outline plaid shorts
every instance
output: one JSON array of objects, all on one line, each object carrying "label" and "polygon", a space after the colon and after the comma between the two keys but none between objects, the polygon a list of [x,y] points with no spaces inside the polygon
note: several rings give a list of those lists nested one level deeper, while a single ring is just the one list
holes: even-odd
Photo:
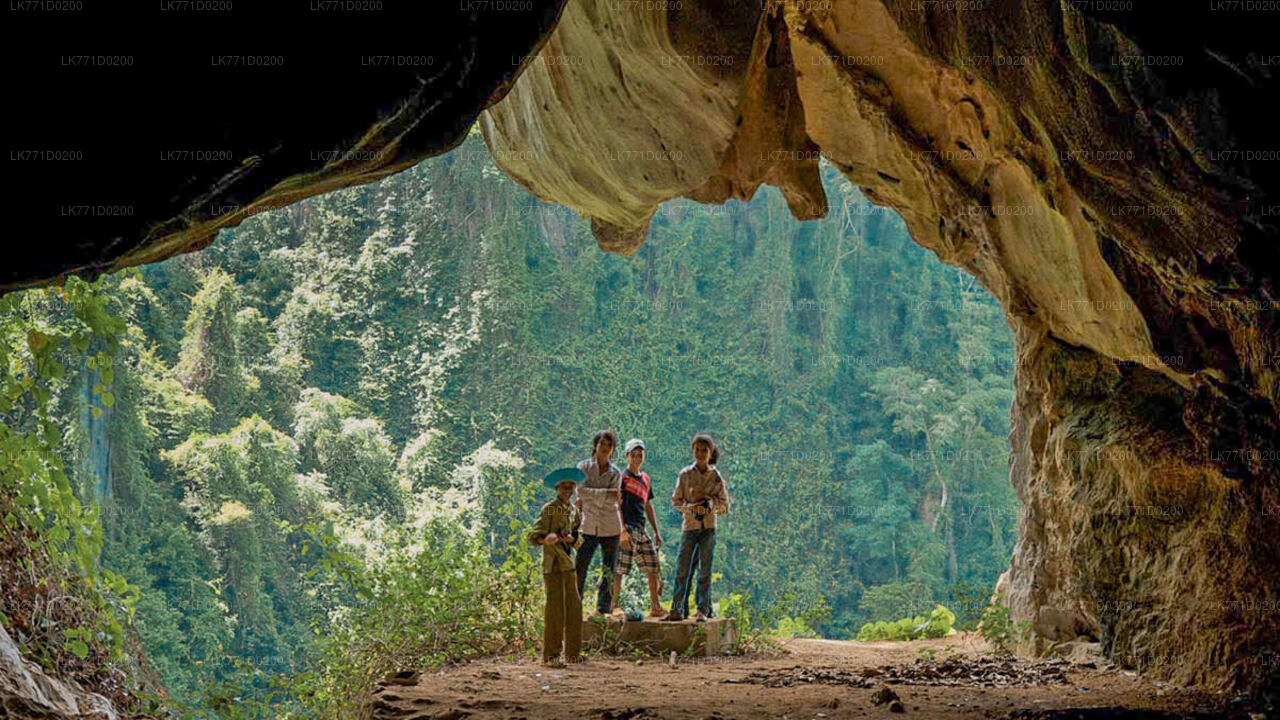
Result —
[{"label": "plaid shorts", "polygon": [[631,549],[623,549],[620,544],[615,573],[619,575],[629,575],[634,558],[637,566],[646,573],[660,573],[659,559],[656,548],[643,527],[627,527],[630,538]]}]

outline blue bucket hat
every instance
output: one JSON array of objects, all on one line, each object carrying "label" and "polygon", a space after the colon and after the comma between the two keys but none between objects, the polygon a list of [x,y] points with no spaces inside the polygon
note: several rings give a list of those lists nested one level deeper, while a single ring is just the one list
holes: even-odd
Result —
[{"label": "blue bucket hat", "polygon": [[559,469],[553,471],[544,477],[543,482],[546,487],[553,489],[559,484],[563,482],[568,481],[576,483],[584,479],[584,475],[582,471],[576,467],[568,467]]}]

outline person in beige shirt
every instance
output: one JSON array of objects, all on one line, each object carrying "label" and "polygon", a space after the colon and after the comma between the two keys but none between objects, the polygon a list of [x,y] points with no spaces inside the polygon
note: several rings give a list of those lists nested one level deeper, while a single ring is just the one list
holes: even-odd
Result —
[{"label": "person in beige shirt", "polygon": [[612,589],[622,524],[619,506],[622,471],[610,460],[618,443],[616,435],[611,429],[597,432],[592,441],[593,456],[577,464],[585,478],[578,491],[579,495],[578,506],[582,513],[581,535],[582,539],[576,558],[577,585],[580,596],[585,596],[586,576],[596,548],[600,549],[602,568],[597,588],[596,609],[597,614],[609,614],[613,608]]},{"label": "person in beige shirt", "polygon": [[715,465],[720,453],[712,438],[706,434],[697,434],[691,443],[695,462],[680,471],[672,498],[672,504],[682,515],[682,536],[672,608],[665,621],[682,621],[688,609],[690,582],[694,569],[698,571],[696,598],[698,609],[695,619],[700,622],[712,616],[712,607],[710,594],[711,570],[715,540],[716,516],[726,514],[729,509],[729,499],[725,482]]}]

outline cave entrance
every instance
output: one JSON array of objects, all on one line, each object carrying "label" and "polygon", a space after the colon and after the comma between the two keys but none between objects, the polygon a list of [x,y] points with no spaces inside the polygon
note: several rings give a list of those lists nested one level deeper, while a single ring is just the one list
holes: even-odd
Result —
[{"label": "cave entrance", "polygon": [[[228,272],[237,290],[237,313],[255,318],[264,363],[291,355],[301,369],[298,387],[362,407],[352,415],[378,422],[409,488],[446,487],[479,447],[516,455],[532,475],[588,457],[591,435],[601,427],[646,440],[659,522],[670,541],[663,555],[664,576],[674,571],[680,520],[668,502],[677,472],[691,461],[689,439],[696,431],[713,433],[723,448],[720,466],[733,485],[734,509],[717,544],[717,606],[748,598],[806,632],[834,638],[857,636],[864,625],[929,615],[940,604],[956,615],[956,626],[973,629],[1016,542],[1017,501],[1009,482],[1008,416],[1012,399],[1013,339],[998,305],[970,276],[914,244],[896,213],[871,204],[832,167],[823,166],[832,213],[822,221],[796,222],[779,193],[766,188],[752,201],[709,206],[681,200],[666,204],[652,223],[649,241],[630,259],[597,250],[586,223],[561,206],[537,201],[495,168],[475,134],[459,149],[374,185],[341,191],[251,220],[203,252],[144,270],[171,293]],[[643,576],[635,571],[622,590],[628,607],[647,608]],[[290,398],[270,423],[286,431],[301,422]],[[334,474],[326,464],[303,458],[302,472]],[[593,608],[592,582],[583,605]]]},{"label": "cave entrance", "polygon": [[[177,661],[199,652],[281,673],[296,672],[317,649],[298,640],[300,626],[354,598],[282,577],[325,577],[340,563],[329,555],[318,568],[310,534],[331,526],[329,549],[365,569],[408,560],[436,541],[420,528],[446,517],[465,525],[497,563],[510,561],[504,543],[546,498],[536,478],[589,456],[592,433],[606,427],[646,441],[659,527],[668,542],[660,554],[669,606],[681,530],[669,500],[678,470],[691,462],[690,436],[707,431],[719,441],[733,506],[719,533],[713,588],[715,614],[736,617],[745,632],[883,641],[974,627],[1013,549],[1018,505],[1007,478],[1013,341],[998,305],[969,277],[913,243],[897,214],[872,205],[831,167],[823,167],[832,213],[823,221],[797,222],[775,189],[727,206],[671,201],[654,218],[649,242],[630,258],[598,251],[587,224],[564,207],[537,201],[496,168],[477,132],[456,150],[378,183],[335,192],[256,216],[202,251],[106,277],[99,283],[107,310],[121,319],[123,343],[111,365],[80,365],[68,382],[63,421],[82,439],[65,450],[74,485],[103,506],[104,565],[120,572],[147,598],[137,617],[144,645],[162,681],[175,695],[197,702],[209,682],[239,676]],[[218,653],[203,645],[209,633],[163,641],[173,621],[225,633]],[[637,571],[622,585],[622,607],[647,608],[645,580]],[[538,609],[527,594],[517,615],[530,624]]]},{"label": "cave entrance", "polygon": [[[522,532],[547,493],[536,481],[546,471],[588,457],[591,434],[605,426],[646,441],[663,549],[664,603],[670,603],[680,518],[666,503],[694,432],[710,432],[720,444],[733,505],[718,534],[712,594],[715,614],[733,618],[745,637],[787,639],[795,659],[745,675],[726,662],[724,680],[742,685],[706,697],[728,703],[767,688],[813,685],[807,699],[826,707],[851,687],[868,689],[885,667],[985,647],[973,631],[1017,542],[1019,503],[1009,482],[1014,341],[998,304],[969,276],[914,243],[897,214],[871,204],[831,166],[820,168],[831,215],[821,221],[797,222],[771,187],[750,201],[708,206],[677,199],[659,209],[648,241],[632,258],[599,252],[587,223],[565,208],[534,199],[495,167],[475,134],[457,150],[377,183],[328,194],[252,218],[205,250],[103,278],[98,291],[123,340],[110,364],[65,362],[57,414],[74,439],[63,450],[73,485],[103,507],[103,566],[121,573],[141,594],[136,627],[157,682],[182,701],[200,705],[273,693],[263,676],[339,677],[348,662],[370,662],[364,682],[399,664],[430,665],[536,645],[538,569],[520,564]],[[914,692],[913,701],[942,713],[964,698],[975,708],[1022,705],[1052,684],[1046,700],[1067,708],[1075,691],[1060,665],[1019,667],[996,705],[968,690]],[[1011,666],[982,660],[928,670],[912,680],[947,685],[952,673],[1004,682]],[[32,330],[71,322],[44,290],[18,300]],[[384,685],[378,699],[392,709],[451,690],[412,672],[413,690]],[[622,607],[645,608],[645,579],[635,572],[623,584]],[[1125,680],[1106,691],[1115,702],[1132,702],[1142,682]],[[472,636],[460,649],[442,641],[441,627]],[[641,674],[638,686],[664,698],[670,687]],[[419,644],[408,654],[382,654],[391,640]],[[489,671],[491,680],[523,672],[518,662]],[[330,689],[366,698],[369,686],[357,683]],[[336,643],[310,642],[312,627],[327,628]],[[528,687],[488,688],[511,693],[527,702]]]}]

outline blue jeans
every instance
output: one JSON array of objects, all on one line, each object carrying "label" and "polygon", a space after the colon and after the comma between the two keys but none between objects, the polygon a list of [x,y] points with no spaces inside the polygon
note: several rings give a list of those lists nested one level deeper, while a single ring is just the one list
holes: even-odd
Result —
[{"label": "blue jeans", "polygon": [[704,614],[710,617],[712,608],[710,593],[712,560],[715,543],[715,528],[683,531],[673,598],[672,611],[683,616],[687,614],[691,576],[696,568],[698,573],[696,595],[697,608]]},{"label": "blue jeans", "polygon": [[602,562],[601,575],[597,589],[597,610],[602,613],[608,612],[612,603],[612,586],[616,565],[616,559],[620,536],[599,536],[583,534],[583,543],[576,553],[575,564],[579,596],[584,597],[583,592],[587,572],[597,546],[601,549]]}]

